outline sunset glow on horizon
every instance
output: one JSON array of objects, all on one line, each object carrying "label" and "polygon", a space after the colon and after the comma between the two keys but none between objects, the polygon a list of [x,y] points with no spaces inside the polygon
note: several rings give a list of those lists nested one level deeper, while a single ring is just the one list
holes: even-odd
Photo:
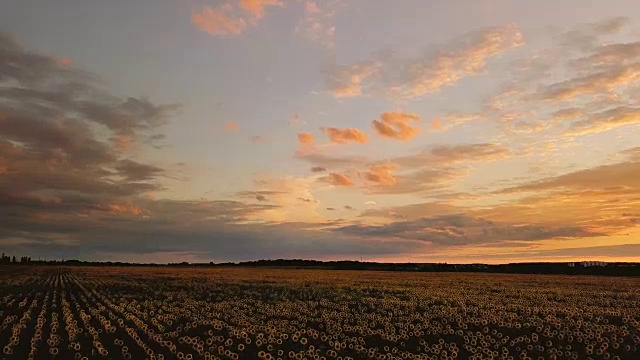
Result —
[{"label": "sunset glow on horizon", "polygon": [[33,0],[12,0],[0,6],[0,245],[5,253],[44,258],[141,262],[218,262],[286,258],[404,262],[491,263],[588,260],[640,262],[640,2],[629,0],[586,3],[579,0],[565,0],[552,3],[499,0],[466,1],[266,0],[91,2],[68,0],[48,8]]}]

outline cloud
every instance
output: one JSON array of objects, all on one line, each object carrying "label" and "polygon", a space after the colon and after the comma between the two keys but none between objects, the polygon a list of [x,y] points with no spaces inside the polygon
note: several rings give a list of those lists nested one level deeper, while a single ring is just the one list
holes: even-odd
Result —
[{"label": "cloud", "polygon": [[636,147],[634,148],[630,148],[623,151],[621,153],[624,157],[631,161],[636,162],[640,162],[640,147]]},{"label": "cloud", "polygon": [[251,14],[255,19],[260,19],[264,16],[266,7],[280,7],[284,6],[284,2],[277,0],[240,0],[240,7]]},{"label": "cloud", "polygon": [[426,217],[414,220],[395,222],[383,225],[349,225],[337,228],[333,231],[357,236],[383,238],[381,237],[423,241],[444,246],[454,246],[497,242],[504,241],[533,241],[546,239],[596,236],[600,235],[577,226],[561,227],[551,227],[536,225],[530,225],[512,224],[492,221],[481,218],[468,216],[463,214],[446,215]]},{"label": "cloud", "polygon": [[640,79],[640,64],[636,64],[625,67],[618,67],[599,72],[578,77],[565,81],[546,86],[540,92],[539,96],[545,100],[558,102],[571,100],[579,96],[591,94],[606,93],[611,92],[616,88],[620,86],[635,83]]},{"label": "cloud", "polygon": [[327,85],[329,90],[334,96],[338,98],[353,97],[362,95],[362,83],[377,74],[379,70],[380,64],[374,61],[365,61],[363,62],[345,66],[335,66],[328,71]]},{"label": "cloud", "polygon": [[194,10],[191,17],[192,24],[200,30],[214,37],[223,36],[239,35],[245,32],[249,26],[256,26],[258,21],[263,18],[267,7],[284,6],[283,2],[276,0],[239,0],[239,3],[235,5],[228,1],[223,3],[216,7],[205,5],[198,11]]},{"label": "cloud", "polygon": [[445,86],[452,85],[464,78],[483,74],[488,60],[507,51],[523,44],[523,37],[517,25],[511,25],[490,28],[468,35],[463,39],[452,42],[459,44],[457,48],[441,48],[435,56],[409,61],[405,72],[400,76],[400,80],[388,88],[389,95],[393,98],[402,99],[409,99],[423,96],[437,91]]},{"label": "cloud", "polygon": [[431,128],[436,131],[441,129],[442,125],[440,120],[438,119],[433,119],[431,123]]},{"label": "cloud", "polygon": [[482,143],[480,144],[444,145],[435,146],[426,151],[414,155],[399,157],[392,159],[393,162],[401,166],[412,167],[419,167],[429,165],[448,165],[461,162],[485,162],[494,161],[506,158],[511,154],[511,150],[499,144],[489,143]]},{"label": "cloud", "polygon": [[311,164],[315,167],[323,168],[327,169],[332,168],[341,168],[355,166],[365,163],[369,161],[367,158],[360,156],[335,156],[320,152],[316,148],[309,151],[297,151],[294,158],[305,161]]},{"label": "cloud", "polygon": [[427,50],[423,56],[403,59],[386,56],[376,56],[380,59],[358,61],[349,65],[336,65],[326,71],[328,88],[335,97],[351,97],[372,94],[380,94],[396,101],[406,101],[437,92],[443,87],[453,85],[465,78],[484,74],[489,60],[523,44],[523,37],[517,25],[511,24],[503,26],[494,27],[471,33],[440,46]]},{"label": "cloud", "polygon": [[380,120],[373,120],[373,127],[380,136],[387,138],[405,141],[412,139],[417,135],[418,129],[410,125],[411,122],[420,120],[420,115],[401,112],[384,112],[381,116]]},{"label": "cloud", "polygon": [[510,154],[510,150],[498,144],[487,144],[442,145],[433,147],[428,150],[412,155],[395,157],[367,164],[369,170],[360,173],[361,178],[365,179],[365,188],[367,192],[377,194],[402,194],[421,193],[425,194],[436,191],[441,191],[453,186],[455,182],[468,175],[470,164],[477,162],[489,162],[506,158]]},{"label": "cloud", "polygon": [[320,178],[319,180],[335,186],[350,187],[355,186],[355,185],[351,178],[348,176],[344,174],[336,173],[329,173],[328,175]]},{"label": "cloud", "polygon": [[344,208],[346,210],[351,211],[355,211],[356,209],[349,205],[345,205]]},{"label": "cloud", "polygon": [[428,193],[433,191],[445,189],[453,185],[453,183],[463,177],[466,173],[466,171],[451,167],[434,167],[432,168],[423,168],[404,174],[395,175],[396,183],[378,183],[368,188],[370,193],[381,194],[399,194]]},{"label": "cloud", "polygon": [[595,68],[605,68],[616,67],[620,65],[630,65],[637,61],[640,57],[640,42],[635,42],[633,43],[621,43],[600,45],[592,50],[590,55],[571,61],[571,65],[575,68],[589,71]]},{"label": "cloud", "polygon": [[378,165],[373,165],[369,167],[369,170],[360,175],[367,181],[384,186],[388,186],[396,184],[398,182],[397,178],[393,175],[393,171],[397,169],[397,166],[390,164],[382,164]]},{"label": "cloud", "polygon": [[227,131],[234,131],[238,130],[238,126],[237,123],[231,122],[229,123],[228,123],[224,126],[224,130]]},{"label": "cloud", "polygon": [[553,120],[559,122],[569,120],[573,120],[581,117],[585,114],[583,110],[579,108],[571,107],[573,108],[568,108],[562,109],[555,111],[552,115]]},{"label": "cloud", "polygon": [[164,173],[164,169],[154,166],[146,164],[142,164],[132,160],[126,159],[120,161],[115,167],[118,171],[120,175],[126,177],[130,181],[145,181],[152,180],[156,178]]},{"label": "cloud", "polygon": [[438,202],[424,202],[426,203],[421,203],[375,209],[367,209],[359,215],[362,217],[369,217],[390,219],[415,220],[427,217],[449,215],[458,214],[464,212],[466,209],[446,203]]},{"label": "cloud", "polygon": [[577,171],[562,175],[520,185],[502,190],[503,193],[511,193],[529,191],[554,190],[559,189],[588,190],[601,190],[621,188],[633,189],[640,192],[640,162],[633,161],[601,166]]},{"label": "cloud", "polygon": [[327,170],[326,168],[318,166],[316,166],[311,168],[311,172],[315,173],[326,172]]},{"label": "cloud", "polygon": [[321,128],[320,130],[324,132],[329,138],[332,143],[341,144],[346,144],[350,142],[359,143],[363,144],[368,142],[368,135],[364,133],[358,129],[354,128],[336,128],[330,127],[328,128]]},{"label": "cloud", "polygon": [[260,202],[266,202],[270,201],[270,197],[274,196],[278,196],[287,194],[286,192],[269,190],[264,190],[262,191],[243,191],[236,193],[237,196],[245,198],[254,199]]},{"label": "cloud", "polygon": [[147,212],[138,206],[133,204],[109,204],[105,207],[107,211],[113,214],[121,215],[125,215],[138,216]]},{"label": "cloud", "polygon": [[603,112],[591,114],[586,119],[574,122],[566,129],[565,134],[572,135],[580,135],[597,133],[607,131],[619,127],[627,125],[635,125],[640,124],[640,108],[635,108],[623,106],[603,111]]},{"label": "cloud", "polygon": [[[157,131],[178,108],[177,104],[157,105],[144,98],[120,98],[100,89],[95,75],[69,67],[60,68],[55,58],[26,50],[10,37],[3,34],[0,38],[0,102],[1,113],[0,128],[0,165],[6,170],[0,182],[0,193],[10,193],[18,196],[37,195],[65,199],[72,195],[83,198],[88,202],[100,203],[107,200],[112,203],[119,203],[117,198],[135,196],[161,188],[157,178],[164,175],[161,168],[127,159],[121,159],[122,144],[105,139],[126,139],[127,146],[136,143],[137,139]],[[100,128],[100,138],[95,133],[95,128]]]},{"label": "cloud", "polygon": [[335,18],[337,13],[337,9],[342,3],[338,0],[326,0],[320,1],[308,0],[304,2],[304,17],[298,24],[296,31],[301,33],[309,40],[320,44],[331,50],[335,45],[334,39],[336,30],[335,23]]},{"label": "cloud", "polygon": [[247,20],[237,14],[233,6],[229,3],[224,3],[217,7],[213,7],[205,5],[199,11],[195,11],[192,13],[191,20],[192,24],[202,31],[206,32],[212,36],[239,35],[245,32],[248,26]]},{"label": "cloud", "polygon": [[595,46],[602,38],[619,32],[624,26],[630,22],[630,19],[626,17],[614,17],[592,23],[580,24],[573,29],[558,36],[556,40],[561,47],[569,49],[587,50]]},{"label": "cloud", "polygon": [[129,135],[117,134],[117,135],[111,138],[115,146],[119,151],[124,152],[129,151],[132,149],[134,141],[133,137]]},{"label": "cloud", "polygon": [[545,178],[534,181],[529,181],[497,191],[496,195],[508,195],[513,201],[475,212],[480,216],[508,221],[527,222],[533,221],[556,226],[574,225],[576,224],[606,235],[618,234],[625,231],[630,231],[639,225],[621,214],[635,214],[640,198],[640,164],[627,150],[620,153],[623,157],[623,162],[592,167]]},{"label": "cloud", "polygon": [[308,145],[313,143],[315,139],[313,135],[310,133],[306,132],[302,132],[297,135],[299,143],[303,144]]},{"label": "cloud", "polygon": [[[257,174],[254,179],[254,190],[244,193],[254,195],[259,195],[263,196],[278,207],[258,213],[252,220],[258,222],[318,222],[323,220],[318,213],[317,201],[314,196],[314,185],[317,179],[314,177],[302,177],[286,176],[270,174]],[[301,199],[307,199],[310,201],[303,201],[305,206],[301,206]]]}]

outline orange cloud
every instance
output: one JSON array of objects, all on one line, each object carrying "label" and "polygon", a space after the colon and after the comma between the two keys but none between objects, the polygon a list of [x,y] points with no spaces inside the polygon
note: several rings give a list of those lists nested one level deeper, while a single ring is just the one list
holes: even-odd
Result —
[{"label": "orange cloud", "polygon": [[368,143],[368,135],[364,133],[358,129],[354,128],[344,128],[342,129],[330,127],[331,128],[321,128],[320,130],[324,132],[329,138],[331,142],[338,144],[346,144],[350,142],[361,143]]},{"label": "orange cloud", "polygon": [[226,124],[224,128],[225,131],[236,131],[238,129],[238,125],[235,123],[231,122],[231,123]]},{"label": "orange cloud", "polygon": [[304,132],[297,134],[298,140],[301,144],[307,144],[305,145],[311,144],[313,143],[315,139],[313,135],[311,133],[305,132]]},{"label": "orange cloud", "polygon": [[432,119],[431,128],[434,130],[440,130],[441,128],[441,121],[438,119],[434,119],[433,121]]},{"label": "orange cloud", "polygon": [[420,119],[419,115],[400,112],[384,112],[382,115],[380,120],[373,120],[373,127],[380,136],[388,138],[406,141],[411,139],[417,135],[419,129],[409,126],[410,121],[416,121]]},{"label": "orange cloud", "polygon": [[208,33],[212,36],[233,35],[237,35],[241,34],[246,30],[248,25],[246,20],[236,15],[232,5],[227,3],[215,8],[206,5],[198,12],[194,11],[191,18],[192,23],[200,30]]},{"label": "orange cloud", "polygon": [[209,33],[212,36],[235,35],[239,35],[245,32],[250,25],[255,26],[258,20],[264,16],[266,7],[273,6],[283,6],[282,2],[278,0],[240,0],[237,6],[232,5],[229,1],[216,7],[204,5],[200,11],[194,11],[191,18],[192,24],[202,31]]},{"label": "orange cloud", "polygon": [[117,204],[113,203],[107,205],[105,210],[113,214],[120,215],[129,215],[138,216],[146,212],[136,205],[124,204]]},{"label": "orange cloud", "polygon": [[6,166],[0,165],[0,176],[3,175],[8,174],[8,168]]},{"label": "orange cloud", "polygon": [[368,181],[378,184],[388,186],[393,185],[397,183],[397,178],[393,175],[393,171],[397,169],[397,166],[390,164],[382,164],[380,165],[374,165],[369,167],[369,170],[363,173],[362,177]]},{"label": "orange cloud", "polygon": [[617,87],[634,83],[640,80],[640,64],[635,64],[627,67],[618,68],[588,75],[551,85],[543,89],[540,95],[544,100],[555,101],[567,101],[583,95],[611,92]]},{"label": "orange cloud", "polygon": [[265,12],[265,8],[269,6],[281,6],[285,5],[280,1],[278,0],[240,0],[240,7],[246,11],[250,12],[253,15],[255,19],[259,19],[263,17]]},{"label": "orange cloud", "polygon": [[329,173],[329,175],[321,178],[319,179],[322,181],[330,184],[336,186],[351,187],[355,185],[351,178],[348,176],[343,174],[337,173]]}]

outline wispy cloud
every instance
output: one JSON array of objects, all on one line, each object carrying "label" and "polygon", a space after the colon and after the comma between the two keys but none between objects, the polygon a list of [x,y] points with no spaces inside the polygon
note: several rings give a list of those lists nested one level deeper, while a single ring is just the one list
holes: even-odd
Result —
[{"label": "wispy cloud", "polygon": [[337,97],[350,97],[363,95],[363,87],[366,82],[374,93],[382,94],[396,101],[404,101],[425,96],[438,91],[442,88],[458,83],[462,79],[486,73],[487,62],[492,58],[502,54],[509,50],[524,44],[523,36],[518,26],[513,24],[503,26],[490,28],[475,32],[450,42],[454,45],[441,46],[421,57],[390,61],[385,59],[360,61],[349,65],[335,66],[328,74],[327,82],[329,90]]},{"label": "wispy cloud", "polygon": [[342,6],[341,0],[324,0],[320,1],[308,0],[304,2],[304,18],[299,22],[296,30],[305,36],[309,40],[320,44],[331,50],[335,45],[335,35],[336,31],[335,22],[335,18],[337,14],[338,8]]},{"label": "wispy cloud", "polygon": [[364,61],[364,62],[343,66],[334,66],[328,71],[327,84],[329,90],[335,97],[340,98],[353,97],[363,95],[362,87],[364,81],[374,76],[378,73],[380,67],[380,63],[373,61]]}]

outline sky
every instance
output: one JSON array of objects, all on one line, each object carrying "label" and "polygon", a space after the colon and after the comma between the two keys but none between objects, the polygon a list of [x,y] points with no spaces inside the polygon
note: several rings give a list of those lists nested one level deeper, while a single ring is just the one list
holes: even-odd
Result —
[{"label": "sky", "polygon": [[0,249],[8,254],[35,258],[157,262],[215,262],[286,258],[407,262],[498,263],[529,261],[640,261],[640,3],[634,0],[571,0],[549,1],[481,0],[183,0],[93,1],[61,0],[47,6],[37,0],[5,0],[0,7]]}]

